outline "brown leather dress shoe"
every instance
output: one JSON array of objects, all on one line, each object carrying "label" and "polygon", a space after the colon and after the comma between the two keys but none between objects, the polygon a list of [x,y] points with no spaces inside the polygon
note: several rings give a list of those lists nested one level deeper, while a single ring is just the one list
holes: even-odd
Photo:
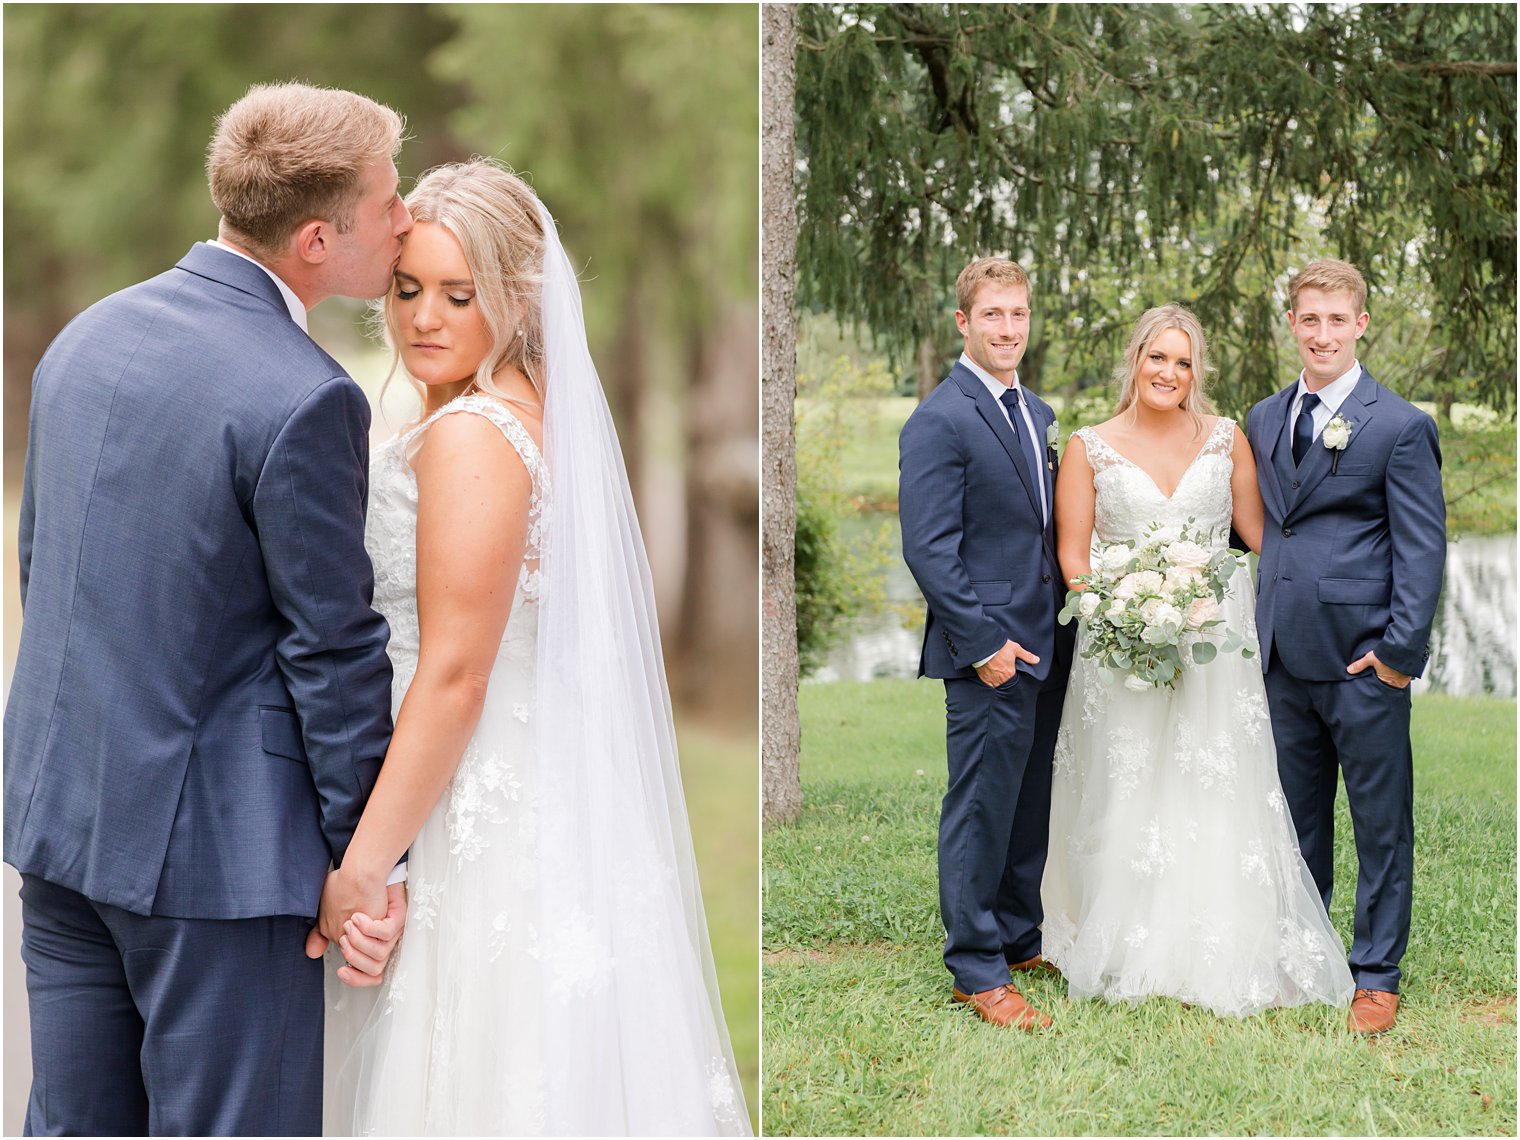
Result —
[{"label": "brown leather dress shoe", "polygon": [[1348,1016],[1348,1029],[1352,1032],[1370,1036],[1381,1034],[1392,1028],[1395,1023],[1395,1016],[1399,1001],[1399,994],[1373,989],[1360,988],[1356,990]]},{"label": "brown leather dress shoe", "polygon": [[956,988],[951,989],[955,1001],[970,1004],[984,1021],[1003,1027],[1013,1027],[1029,1030],[1041,1029],[1051,1025],[1051,1019],[1041,1012],[1029,1006],[1015,986],[1011,983],[969,995]]},{"label": "brown leather dress shoe", "polygon": [[1031,958],[1020,962],[1009,963],[1009,970],[1014,973],[1038,970],[1059,973],[1059,968],[1038,954]]}]

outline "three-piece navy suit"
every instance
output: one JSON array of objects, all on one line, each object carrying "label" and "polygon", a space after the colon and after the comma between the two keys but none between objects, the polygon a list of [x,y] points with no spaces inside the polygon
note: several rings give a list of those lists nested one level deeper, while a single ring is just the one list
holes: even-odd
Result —
[{"label": "three-piece navy suit", "polygon": [[[1043,516],[1038,478],[1053,506],[1054,467],[1046,461],[1045,431],[1056,419],[1050,408],[1025,390],[1036,433],[1037,462],[1026,461],[1002,408],[977,376],[961,363],[914,411],[900,433],[900,512],[904,558],[927,602],[928,613],[919,674],[945,680],[949,782],[942,806],[938,851],[941,914],[947,933],[944,957],[959,990],[973,994],[1008,983],[1008,963],[1030,959],[1040,951],[1041,887],[1048,839],[1052,758],[1074,642],[1074,627],[1059,627],[1055,619],[1065,595],[1050,523]],[[980,681],[973,664],[993,655],[1010,639],[1039,657],[1038,666],[1019,662],[1015,676],[996,689]]]},{"label": "three-piece navy suit", "polygon": [[1433,419],[1379,384],[1364,370],[1337,413],[1352,425],[1349,442],[1336,460],[1319,435],[1296,465],[1292,451],[1294,385],[1255,405],[1248,418],[1248,437],[1256,459],[1266,518],[1258,575],[1258,631],[1280,777],[1306,862],[1328,908],[1332,889],[1333,817],[1338,768],[1346,786],[1359,863],[1354,932],[1348,961],[1357,987],[1396,992],[1409,935],[1413,878],[1412,757],[1409,735],[1410,692],[1380,681],[1371,667],[1353,676],[1345,668],[1371,650],[1389,667],[1414,677],[1423,673],[1443,574],[1446,540],[1438,438]]},{"label": "three-piece navy suit", "polygon": [[315,1134],[321,1129],[322,965],[303,953],[329,863],[341,860],[385,752],[391,725],[386,623],[371,609],[372,571],[363,546],[370,409],[359,387],[293,321],[275,283],[254,263],[199,243],[171,270],[101,301],[74,320],[50,346],[35,373],[19,534],[24,625],[4,723],[4,859],[23,874],[23,935],[33,1038],[34,1080],[26,1125],[31,1133]]}]

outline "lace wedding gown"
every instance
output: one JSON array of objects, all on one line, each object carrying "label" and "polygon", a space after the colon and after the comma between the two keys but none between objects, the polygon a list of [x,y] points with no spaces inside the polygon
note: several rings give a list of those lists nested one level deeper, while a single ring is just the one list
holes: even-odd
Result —
[{"label": "lace wedding gown", "polygon": [[[373,458],[366,545],[375,569],[374,607],[390,622],[393,710],[398,712],[419,660],[415,546],[417,487],[410,461],[432,423],[447,413],[483,415],[500,429],[521,458],[532,480],[526,553],[479,723],[446,790],[409,851],[409,911],[405,931],[380,988],[352,989],[337,981],[329,962],[324,1131],[329,1135],[742,1134],[749,1130],[735,1076],[716,1031],[691,945],[680,936],[659,837],[630,831],[604,840],[619,846],[596,863],[627,876],[602,894],[606,912],[594,915],[564,901],[582,896],[561,877],[581,873],[554,856],[555,807],[542,791],[555,758],[533,755],[541,520],[547,489],[543,459],[530,434],[503,404],[490,397],[472,394],[455,400],[379,449]],[[608,758],[608,780],[617,781],[616,758]]]},{"label": "lace wedding gown", "polygon": [[[1317,1002],[1348,1005],[1353,987],[1342,944],[1331,926],[1300,851],[1280,785],[1259,659],[1223,652],[1205,666],[1186,664],[1175,688],[1133,691],[1080,655],[1074,663],[1054,756],[1050,845],[1043,885],[1043,955],[1062,969],[1072,999],[1099,996],[1115,1002],[1163,994],[1225,1015],[1248,1016],[1268,1007]],[[1220,416],[1169,499],[1144,472],[1087,428],[1079,430],[1094,474],[1096,537],[1103,543],[1136,543],[1155,525],[1188,527],[1205,535],[1210,550],[1228,545],[1234,422]],[[1228,627],[1255,637],[1254,589],[1245,570],[1238,570],[1220,609]]]}]

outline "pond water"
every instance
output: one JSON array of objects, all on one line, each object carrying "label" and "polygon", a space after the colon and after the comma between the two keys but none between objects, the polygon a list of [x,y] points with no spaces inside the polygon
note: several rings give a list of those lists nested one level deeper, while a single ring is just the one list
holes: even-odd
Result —
[{"label": "pond water", "polygon": [[[1432,659],[1425,676],[1414,682],[1415,692],[1433,691],[1461,695],[1516,696],[1516,541],[1514,536],[1457,539],[1448,544],[1445,578],[1432,636]],[[907,629],[892,614],[862,620],[830,651],[823,664],[808,680],[817,682],[915,677],[922,636],[921,622]],[[887,596],[891,602],[922,606],[922,599],[907,567],[898,556],[887,569]],[[900,550],[900,536],[895,518],[891,521],[893,540]]]}]

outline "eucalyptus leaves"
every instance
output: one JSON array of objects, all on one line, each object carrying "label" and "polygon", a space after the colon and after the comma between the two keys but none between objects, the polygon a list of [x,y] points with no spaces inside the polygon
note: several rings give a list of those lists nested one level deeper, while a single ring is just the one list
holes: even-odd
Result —
[{"label": "eucalyptus leaves", "polygon": [[1092,572],[1072,580],[1087,589],[1070,591],[1058,619],[1063,625],[1076,618],[1088,636],[1082,642],[1082,654],[1109,671],[1123,676],[1126,687],[1137,692],[1160,686],[1174,687],[1184,665],[1184,652],[1195,665],[1207,664],[1221,651],[1238,651],[1248,658],[1255,655],[1256,643],[1232,630],[1220,638],[1210,638],[1209,631],[1224,623],[1219,611],[1232,575],[1245,564],[1245,554],[1223,547],[1212,549],[1187,527],[1154,527],[1139,546],[1117,543],[1099,549],[1094,559]]}]

